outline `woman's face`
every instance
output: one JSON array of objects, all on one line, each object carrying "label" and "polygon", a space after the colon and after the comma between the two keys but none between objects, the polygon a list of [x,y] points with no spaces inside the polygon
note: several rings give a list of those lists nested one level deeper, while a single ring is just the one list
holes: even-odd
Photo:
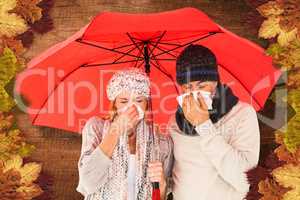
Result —
[{"label": "woman's face", "polygon": [[186,84],[181,85],[181,90],[182,88],[183,93],[189,93],[195,91],[202,90],[204,91],[211,92],[211,94],[214,94],[216,89],[217,83],[217,81],[193,81]]},{"label": "woman's face", "polygon": [[115,103],[115,107],[118,111],[119,110],[123,108],[128,105],[129,102],[137,104],[144,112],[145,112],[147,108],[147,98],[143,96],[137,95],[136,94],[125,91],[121,93],[116,97]]}]

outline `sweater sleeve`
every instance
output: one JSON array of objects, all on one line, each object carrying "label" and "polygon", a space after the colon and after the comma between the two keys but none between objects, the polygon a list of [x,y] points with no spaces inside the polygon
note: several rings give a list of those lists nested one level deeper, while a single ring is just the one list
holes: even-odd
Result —
[{"label": "sweater sleeve", "polygon": [[85,196],[92,193],[96,192],[98,188],[99,188],[106,182],[107,174],[107,170],[111,162],[111,159],[103,153],[103,152],[99,147],[102,137],[103,121],[95,117],[91,117],[87,122],[84,127],[82,131],[82,141],[81,154],[78,162],[79,178],[79,182],[77,190]]},{"label": "sweater sleeve", "polygon": [[172,183],[172,170],[174,161],[173,148],[173,143],[170,136],[168,135],[164,135],[160,137],[160,146],[161,156],[164,158],[161,158],[163,164],[164,172],[166,180],[166,198],[167,200],[167,196],[172,192],[173,181]]},{"label": "sweater sleeve", "polygon": [[[206,154],[207,157],[215,167],[221,177],[235,189],[241,192],[247,192],[249,189],[249,185],[246,176],[246,171],[254,167],[258,164],[260,147],[260,135],[257,117],[255,110],[250,105],[241,111],[240,115],[236,116],[239,120],[236,126],[234,127],[235,131],[232,135],[230,142],[227,142],[222,135],[220,135],[211,120],[208,120],[202,124],[196,127],[196,130],[200,136],[199,140],[202,151]],[[218,130],[222,130],[222,128]]]}]

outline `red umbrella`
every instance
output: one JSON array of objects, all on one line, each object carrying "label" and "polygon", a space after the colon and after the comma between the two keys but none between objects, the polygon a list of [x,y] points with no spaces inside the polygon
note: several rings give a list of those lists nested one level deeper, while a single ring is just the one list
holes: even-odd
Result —
[{"label": "red umbrella", "polygon": [[133,67],[145,69],[149,75],[152,82],[152,99],[155,122],[161,124],[167,123],[169,116],[175,112],[177,105],[175,98],[177,91],[175,84],[175,58],[189,44],[201,44],[211,49],[217,56],[222,83],[227,83],[241,100],[248,102],[257,110],[261,109],[281,74],[281,71],[273,67],[271,57],[265,55],[264,50],[256,45],[226,30],[215,23],[199,10],[192,8],[184,8],[179,10],[150,14],[133,14],[110,12],[103,12],[96,16],[88,25],[65,41],[54,46],[32,60],[24,71],[17,76],[16,92],[23,95],[30,105],[25,109],[31,118],[32,124],[57,128],[79,133],[85,122],[90,116],[107,114],[108,104],[105,91],[106,83],[115,70],[121,70]]}]

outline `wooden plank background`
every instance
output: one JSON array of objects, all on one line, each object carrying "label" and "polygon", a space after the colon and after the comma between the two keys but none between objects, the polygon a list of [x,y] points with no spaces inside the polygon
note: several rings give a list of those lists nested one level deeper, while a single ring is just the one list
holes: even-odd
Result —
[{"label": "wooden plank background", "polygon": [[[247,13],[250,9],[243,0],[235,0],[231,1],[221,0],[57,0],[51,14],[54,21],[55,29],[48,33],[43,35],[36,35],[34,42],[32,46],[25,55],[28,60],[32,58],[58,42],[62,41],[88,23],[91,18],[98,13],[104,10],[115,11],[130,12],[134,13],[141,12],[155,12],[169,10],[188,6],[192,6],[201,9],[219,24],[238,34],[254,41],[257,41],[257,31],[245,23]],[[53,190],[54,190],[54,200],[70,200],[83,199],[80,194],[75,191],[78,181],[77,162],[79,157],[81,144],[81,136],[50,128],[34,127],[29,123],[26,114],[20,112],[16,112],[19,127],[25,134],[29,143],[34,144],[37,148],[31,158],[43,164],[43,171],[52,176],[54,180]],[[265,130],[263,136],[265,143],[270,143],[272,138]]]}]

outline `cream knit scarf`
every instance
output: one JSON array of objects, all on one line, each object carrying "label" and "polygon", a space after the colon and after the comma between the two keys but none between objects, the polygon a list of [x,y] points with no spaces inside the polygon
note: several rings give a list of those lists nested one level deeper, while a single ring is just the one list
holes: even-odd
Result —
[{"label": "cream knit scarf", "polygon": [[[128,145],[127,144],[128,138],[127,134],[123,134],[120,138],[118,143],[113,153],[112,158],[112,162],[110,166],[107,171],[108,177],[106,183],[89,199],[94,200],[126,200],[128,195],[127,194],[128,189],[127,180],[129,153]],[[135,193],[136,200],[151,200],[152,190],[151,183],[147,177],[147,168],[149,161],[153,160],[158,155],[157,151],[158,151],[157,139],[154,135],[150,133],[150,128],[143,119],[137,126],[136,133],[136,180]]]}]

